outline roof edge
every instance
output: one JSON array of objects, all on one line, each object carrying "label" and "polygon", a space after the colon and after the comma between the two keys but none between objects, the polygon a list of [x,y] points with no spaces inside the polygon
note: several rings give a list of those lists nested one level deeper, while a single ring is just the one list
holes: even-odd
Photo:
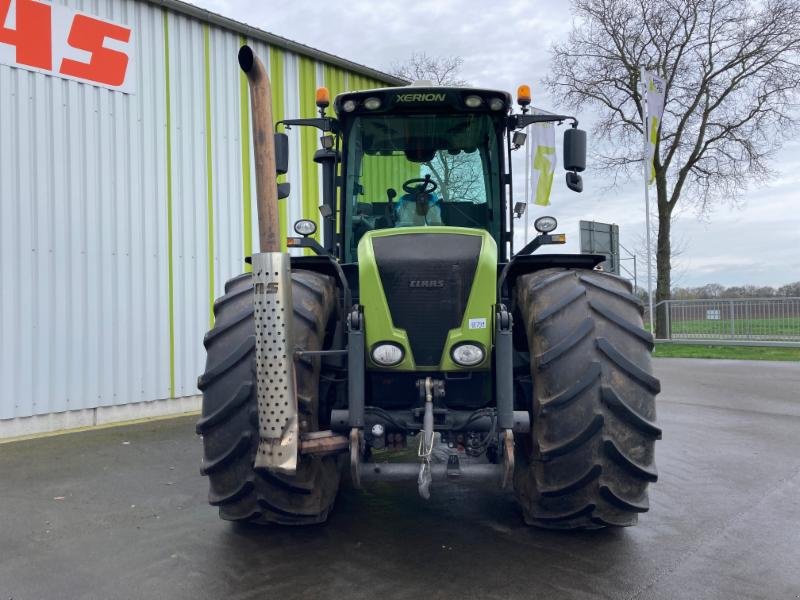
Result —
[{"label": "roof edge", "polygon": [[218,26],[222,28],[271,45],[333,65],[341,67],[349,71],[370,77],[389,84],[401,86],[408,85],[408,81],[370,67],[344,59],[340,57],[265,31],[256,27],[246,24],[180,0],[145,0],[151,4]]}]

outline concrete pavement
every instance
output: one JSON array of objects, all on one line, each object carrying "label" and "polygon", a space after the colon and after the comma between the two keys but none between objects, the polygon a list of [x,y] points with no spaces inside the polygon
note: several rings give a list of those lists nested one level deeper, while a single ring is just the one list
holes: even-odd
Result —
[{"label": "concrete pavement", "polygon": [[304,529],[238,527],[220,520],[206,502],[207,484],[198,472],[201,449],[192,417],[0,445],[0,599],[281,598],[433,598],[796,599],[800,593],[800,363],[658,359],[654,363],[664,390],[657,403],[664,439],[656,446],[660,480],[651,487],[651,509],[634,529],[565,533],[547,532],[525,527],[512,497],[486,486],[437,485],[429,502],[419,499],[414,485],[378,484],[362,493],[345,484],[327,525]]}]

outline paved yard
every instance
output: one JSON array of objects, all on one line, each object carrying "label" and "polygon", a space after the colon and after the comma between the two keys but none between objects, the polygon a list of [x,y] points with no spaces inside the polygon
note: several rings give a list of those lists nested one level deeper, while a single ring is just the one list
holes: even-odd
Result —
[{"label": "paved yard", "polygon": [[360,493],[345,485],[329,524],[308,529],[243,528],[218,520],[215,510],[206,504],[206,481],[199,476],[200,442],[193,433],[194,419],[179,419],[0,445],[0,599],[32,599],[367,598],[378,600],[417,598],[575,598],[800,599],[800,363],[660,359],[655,362],[664,390],[657,404],[665,438],[656,446],[660,480],[651,489],[651,509],[634,529],[570,533],[543,532],[525,527],[511,497],[486,486],[437,486],[430,502],[418,498],[414,485],[382,484]]}]

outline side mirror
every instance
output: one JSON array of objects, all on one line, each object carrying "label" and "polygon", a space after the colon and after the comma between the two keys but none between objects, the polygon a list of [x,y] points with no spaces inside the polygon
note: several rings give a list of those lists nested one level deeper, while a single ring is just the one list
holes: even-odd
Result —
[{"label": "side mirror", "polygon": [[526,211],[528,205],[524,202],[517,202],[514,204],[513,211],[516,216],[514,217],[518,219],[522,217]]},{"label": "side mirror", "polygon": [[288,140],[288,135],[285,133],[275,133],[274,136],[275,158],[276,170],[277,174],[286,174],[288,170],[289,151]]},{"label": "side mirror", "polygon": [[568,171],[581,172],[585,170],[586,164],[586,131],[574,128],[570,128],[564,132],[563,143],[563,159],[564,168]]},{"label": "side mirror", "polygon": [[582,180],[581,176],[574,172],[567,172],[566,175],[566,181],[567,187],[571,190],[579,193],[582,192],[583,188]]}]

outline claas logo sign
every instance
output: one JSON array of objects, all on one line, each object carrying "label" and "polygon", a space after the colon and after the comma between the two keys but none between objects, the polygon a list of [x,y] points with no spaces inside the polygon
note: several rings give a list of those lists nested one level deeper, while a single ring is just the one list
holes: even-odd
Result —
[{"label": "claas logo sign", "polygon": [[130,27],[76,11],[64,6],[32,0],[0,0],[0,63],[130,93],[134,92],[133,63],[133,33]]}]

